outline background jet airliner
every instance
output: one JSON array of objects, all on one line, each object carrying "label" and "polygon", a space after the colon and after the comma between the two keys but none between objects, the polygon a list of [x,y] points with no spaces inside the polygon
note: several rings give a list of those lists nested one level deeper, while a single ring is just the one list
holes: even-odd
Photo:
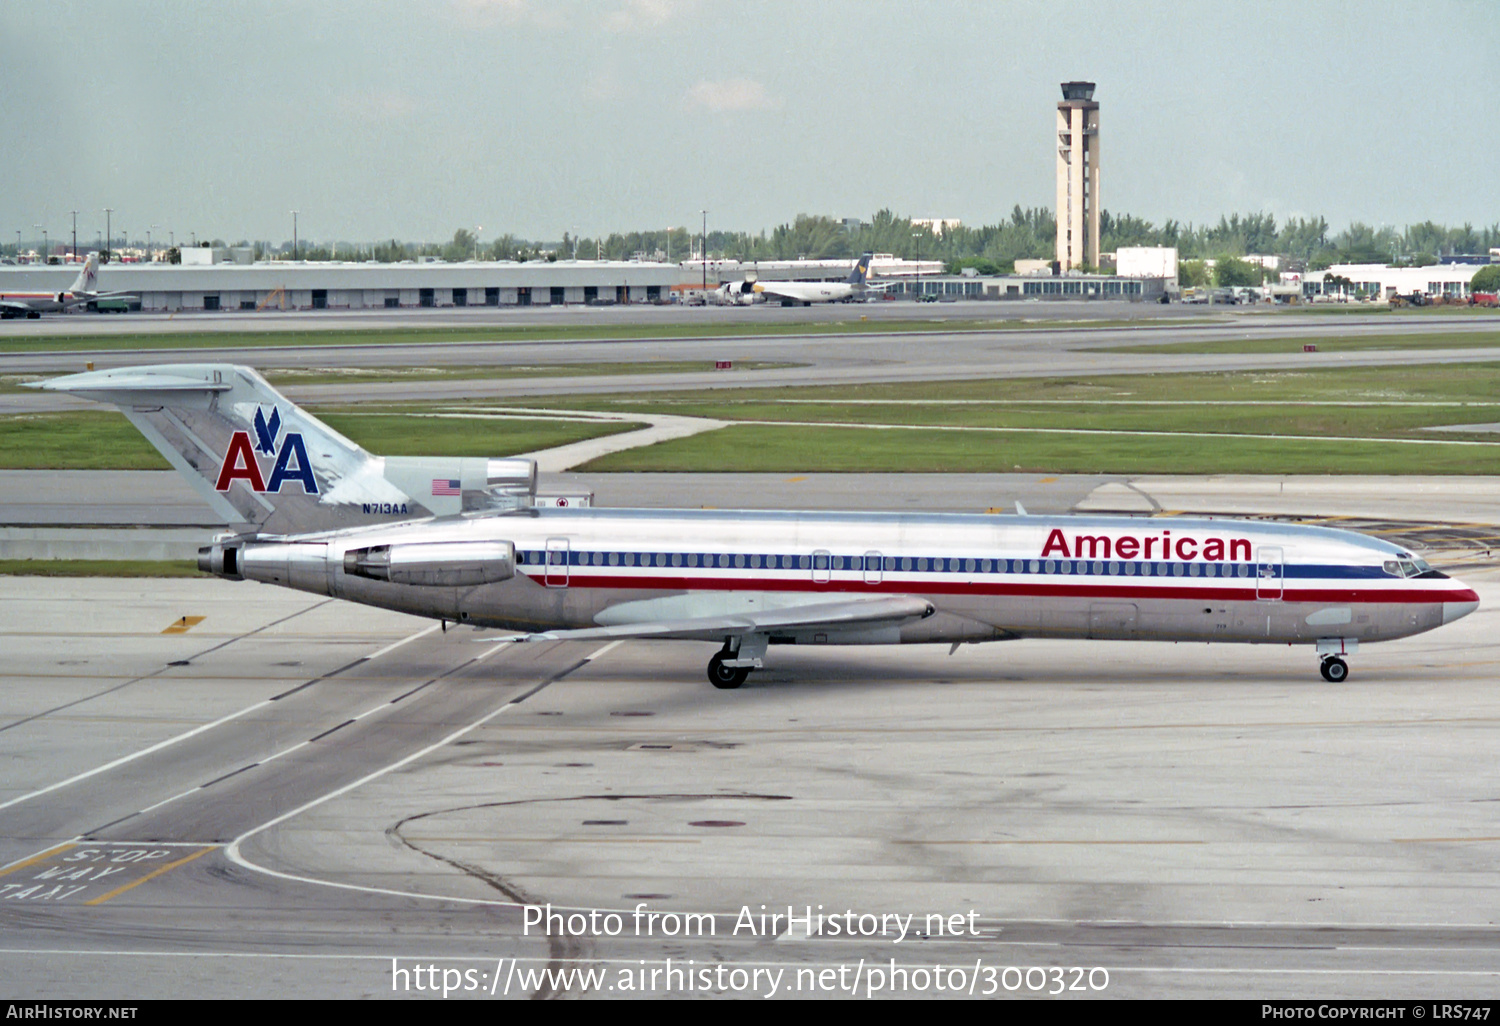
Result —
[{"label": "background jet airliner", "polygon": [[133,299],[138,297],[121,292],[97,292],[98,252],[89,254],[76,279],[67,291],[55,293],[0,293],[0,318],[8,319],[20,317],[38,318],[43,312],[62,312],[72,307],[104,299]]},{"label": "background jet airliner", "polygon": [[1473,612],[1477,593],[1391,543],[1343,530],[1219,519],[1070,516],[753,512],[535,508],[536,465],[520,459],[378,457],[368,453],[285,399],[252,369],[224,364],[185,364],[97,371],[56,378],[35,386],[116,404],[233,529],[200,551],[200,568],[233,580],[251,579],[449,621],[526,632],[520,640],[659,638],[720,642],[707,674],[717,688],[737,688],[773,644],[823,645],[993,641],[1029,637],[1303,644],[1316,649],[1326,680],[1343,681],[1358,644],[1418,634]]},{"label": "background jet airliner", "polygon": [[865,252],[859,259],[845,282],[831,283],[809,282],[771,282],[749,281],[729,283],[720,286],[718,290],[721,304],[744,305],[761,301],[778,300],[784,305],[809,305],[814,302],[835,302],[848,300],[857,295],[872,291],[882,291],[885,286],[868,284],[867,280],[873,252]]}]

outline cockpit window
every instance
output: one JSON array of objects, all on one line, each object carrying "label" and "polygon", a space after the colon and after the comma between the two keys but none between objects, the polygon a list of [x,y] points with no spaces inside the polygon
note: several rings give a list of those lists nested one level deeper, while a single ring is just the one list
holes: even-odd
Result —
[{"label": "cockpit window", "polygon": [[1407,578],[1415,577],[1434,578],[1444,578],[1448,576],[1431,567],[1424,559],[1413,557],[1396,560],[1384,561],[1382,565],[1383,571],[1392,576]]}]

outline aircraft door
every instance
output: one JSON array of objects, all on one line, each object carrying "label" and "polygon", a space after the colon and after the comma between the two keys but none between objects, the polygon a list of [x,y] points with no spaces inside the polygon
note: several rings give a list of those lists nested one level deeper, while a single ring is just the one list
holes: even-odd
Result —
[{"label": "aircraft door", "polygon": [[882,583],[883,573],[883,558],[882,553],[876,550],[872,550],[865,553],[863,559],[864,582],[868,585],[878,585]]},{"label": "aircraft door", "polygon": [[1279,600],[1283,597],[1284,563],[1282,547],[1262,547],[1257,550],[1256,571],[1256,599]]},{"label": "aircraft door", "polygon": [[819,549],[812,554],[812,579],[814,583],[825,584],[831,582],[832,556],[829,550]]},{"label": "aircraft door", "polygon": [[569,582],[570,543],[568,538],[548,538],[546,544],[546,559],[544,571],[544,582],[547,587],[567,588]]}]

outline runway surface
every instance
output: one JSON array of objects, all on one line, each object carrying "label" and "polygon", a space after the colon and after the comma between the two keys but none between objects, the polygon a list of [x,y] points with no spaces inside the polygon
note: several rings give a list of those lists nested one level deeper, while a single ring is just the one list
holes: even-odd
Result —
[{"label": "runway surface", "polygon": [[[0,579],[3,717],[0,721],[0,983],[15,997],[390,996],[415,995],[412,971],[433,966],[472,996],[621,992],[641,969],[725,967],[707,993],[770,993],[837,993],[876,986],[873,970],[907,969],[906,995],[973,980],[977,993],[1027,996],[1026,968],[1081,967],[1063,981],[1106,996],[1493,997],[1500,995],[1500,934],[1491,897],[1496,836],[1489,764],[1500,734],[1495,570],[1471,552],[1461,573],[1483,600],[1478,613],[1424,636],[1361,649],[1348,684],[1323,684],[1309,650],[1276,647],[1032,641],[960,648],[780,649],[740,692],[716,692],[702,677],[712,646],[684,643],[500,645],[492,632],[442,631],[418,620],[246,582]],[[621,913],[619,936],[598,928],[527,927],[526,904]],[[866,936],[813,935],[785,916],[821,912],[905,918],[847,921]],[[1032,488],[1074,505],[1118,482],[1078,480]],[[1249,479],[1204,489],[1209,500],[1264,501],[1267,485]],[[1442,523],[1443,497],[1417,491],[1402,512]],[[644,993],[703,993],[684,978],[657,977]]]},{"label": "runway surface", "polygon": [[[709,360],[790,364],[795,366],[725,371],[287,385],[286,395],[299,402],[381,402],[631,393],[701,388],[732,389],[796,385],[837,385],[987,378],[1385,366],[1411,364],[1492,362],[1500,358],[1500,348],[1382,349],[1306,353],[1290,342],[1285,353],[1128,353],[1113,350],[1158,341],[1187,342],[1325,336],[1383,338],[1418,333],[1468,334],[1500,330],[1500,317],[1472,316],[1417,321],[1390,315],[1319,316],[1270,311],[1233,316],[1212,324],[1177,323],[1172,319],[1142,319],[1138,325],[1097,327],[1047,327],[1044,321],[1026,328],[952,331],[934,318],[930,334],[899,333],[547,342],[486,342],[205,349],[102,350],[91,353],[31,353],[12,343],[0,357],[0,374],[52,374],[79,370],[90,360],[99,368],[146,363],[219,361],[246,363],[259,368],[321,368],[507,366]],[[0,414],[86,408],[86,402],[55,394],[0,394]],[[744,323],[764,323],[766,311],[752,310]]]}]

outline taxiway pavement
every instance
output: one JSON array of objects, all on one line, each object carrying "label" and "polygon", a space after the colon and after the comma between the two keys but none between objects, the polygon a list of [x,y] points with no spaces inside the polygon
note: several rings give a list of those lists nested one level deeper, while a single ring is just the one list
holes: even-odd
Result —
[{"label": "taxiway pavement", "polygon": [[[0,578],[0,761],[0,981],[13,997],[429,996],[395,968],[472,969],[476,997],[503,978],[510,997],[558,991],[621,995],[629,971],[675,964],[783,971],[781,992],[889,965],[932,973],[936,965],[984,972],[1057,966],[1107,969],[1109,996],[1494,997],[1500,994],[1500,931],[1493,908],[1493,782],[1483,770],[1500,739],[1499,577],[1490,562],[1473,561],[1461,573],[1482,595],[1478,613],[1426,635],[1362,649],[1346,685],[1323,684],[1311,652],[1287,647],[1031,641],[959,648],[781,649],[739,692],[716,692],[702,677],[711,645],[660,643],[507,645],[493,632],[439,629],[415,619],[242,581]],[[925,935],[810,936],[801,928],[733,929],[765,909],[913,916]],[[525,905],[621,912],[622,934],[527,929]],[[594,987],[575,977],[516,982],[544,968],[602,970]],[[670,913],[703,913],[692,936],[663,936]],[[1403,510],[1441,523],[1442,497]],[[648,936],[630,918],[638,905],[661,916]],[[964,929],[935,937],[926,916]],[[815,499],[820,481],[782,483]]]}]

